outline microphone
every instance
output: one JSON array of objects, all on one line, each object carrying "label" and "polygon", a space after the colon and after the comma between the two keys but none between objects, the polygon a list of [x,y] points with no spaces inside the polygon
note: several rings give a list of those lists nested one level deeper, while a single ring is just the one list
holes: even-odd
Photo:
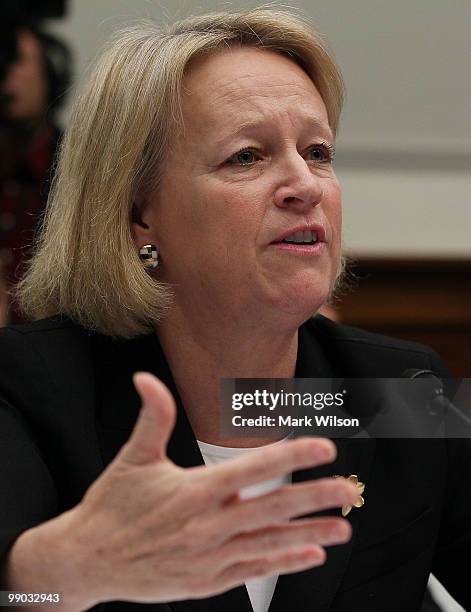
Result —
[{"label": "microphone", "polygon": [[466,415],[448,399],[444,393],[443,382],[433,371],[425,369],[415,369],[407,369],[402,373],[402,377],[412,379],[429,379],[432,383],[432,394],[428,406],[431,415],[443,415],[446,428],[446,437],[471,437],[471,419]]},{"label": "microphone", "polygon": [[423,409],[428,404],[428,383],[424,391],[424,384],[415,386],[396,378],[375,378],[373,379],[347,379],[342,382],[342,386],[346,389],[344,407],[345,414],[359,419],[363,433],[369,437],[378,438],[410,438],[435,437],[437,428],[441,426],[442,419]]}]

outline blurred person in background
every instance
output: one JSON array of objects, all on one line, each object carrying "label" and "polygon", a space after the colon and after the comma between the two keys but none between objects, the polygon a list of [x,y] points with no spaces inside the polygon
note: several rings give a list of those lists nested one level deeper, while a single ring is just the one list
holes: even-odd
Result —
[{"label": "blurred person in background", "polygon": [[[22,263],[27,256],[47,198],[55,154],[61,133],[56,121],[56,114],[64,99],[64,95],[70,84],[71,70],[71,56],[66,46],[59,40],[36,27],[35,19],[29,23],[23,23],[21,12],[6,20],[8,26],[3,25],[2,30],[5,35],[1,42],[0,87],[0,325],[23,322],[21,315],[10,303],[10,290],[19,277]],[[0,18],[5,8],[0,9]]]}]

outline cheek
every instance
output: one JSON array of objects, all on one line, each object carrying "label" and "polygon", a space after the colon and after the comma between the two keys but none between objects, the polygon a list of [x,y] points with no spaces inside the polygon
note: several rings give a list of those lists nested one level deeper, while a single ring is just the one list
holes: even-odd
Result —
[{"label": "cheek", "polygon": [[186,191],[186,198],[182,190],[173,193],[173,197],[166,202],[166,209],[160,218],[160,232],[162,232],[162,254],[167,253],[179,260],[183,268],[188,270],[196,268],[204,275],[217,274],[217,270],[235,269],[249,251],[247,247],[253,228],[245,200],[232,193],[228,194],[222,190],[208,189],[197,189],[193,186]]},{"label": "cheek", "polygon": [[326,213],[332,229],[333,237],[337,242],[341,243],[342,219],[342,194],[340,185],[336,180],[330,187],[327,200],[328,202],[326,209]]},{"label": "cheek", "polygon": [[208,189],[201,196],[193,221],[195,225],[207,234],[212,236],[215,243],[224,245],[226,252],[247,252],[247,246],[255,243],[263,218],[264,211],[263,198],[252,189],[248,189],[246,185],[223,185],[217,184],[208,184]]}]

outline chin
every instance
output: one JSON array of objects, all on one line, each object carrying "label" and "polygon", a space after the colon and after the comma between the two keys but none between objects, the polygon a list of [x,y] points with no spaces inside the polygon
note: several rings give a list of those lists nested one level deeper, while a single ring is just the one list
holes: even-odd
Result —
[{"label": "chin", "polygon": [[310,282],[308,285],[299,286],[293,285],[288,289],[286,289],[275,298],[273,305],[281,314],[292,317],[299,321],[299,325],[311,317],[323,306],[330,296],[331,288],[331,284]]}]

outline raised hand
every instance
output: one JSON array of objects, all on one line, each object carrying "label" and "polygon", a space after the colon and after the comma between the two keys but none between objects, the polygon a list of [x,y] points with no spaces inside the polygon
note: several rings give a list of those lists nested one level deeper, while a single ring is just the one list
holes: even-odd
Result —
[{"label": "raised hand", "polygon": [[[142,602],[158,602],[207,597],[223,592],[254,577],[298,571],[324,563],[326,555],[323,547],[344,542],[350,538],[350,524],[340,517],[305,519],[289,522],[291,518],[320,510],[354,503],[358,496],[355,486],[348,482],[329,478],[285,486],[258,497],[242,500],[238,493],[240,489],[299,469],[331,462],[335,457],[335,445],[328,440],[306,437],[267,447],[215,466],[201,466],[185,469],[177,466],[166,456],[166,447],[176,419],[175,404],[169,391],[158,379],[148,373],[138,373],[133,380],[142,400],[142,409],[130,438],[109,466],[91,486],[78,506],[51,521],[48,535],[58,541],[64,557],[72,560],[69,579],[72,588],[70,601],[79,602],[77,610],[103,601],[120,600]],[[67,584],[61,585],[67,603]]]}]

